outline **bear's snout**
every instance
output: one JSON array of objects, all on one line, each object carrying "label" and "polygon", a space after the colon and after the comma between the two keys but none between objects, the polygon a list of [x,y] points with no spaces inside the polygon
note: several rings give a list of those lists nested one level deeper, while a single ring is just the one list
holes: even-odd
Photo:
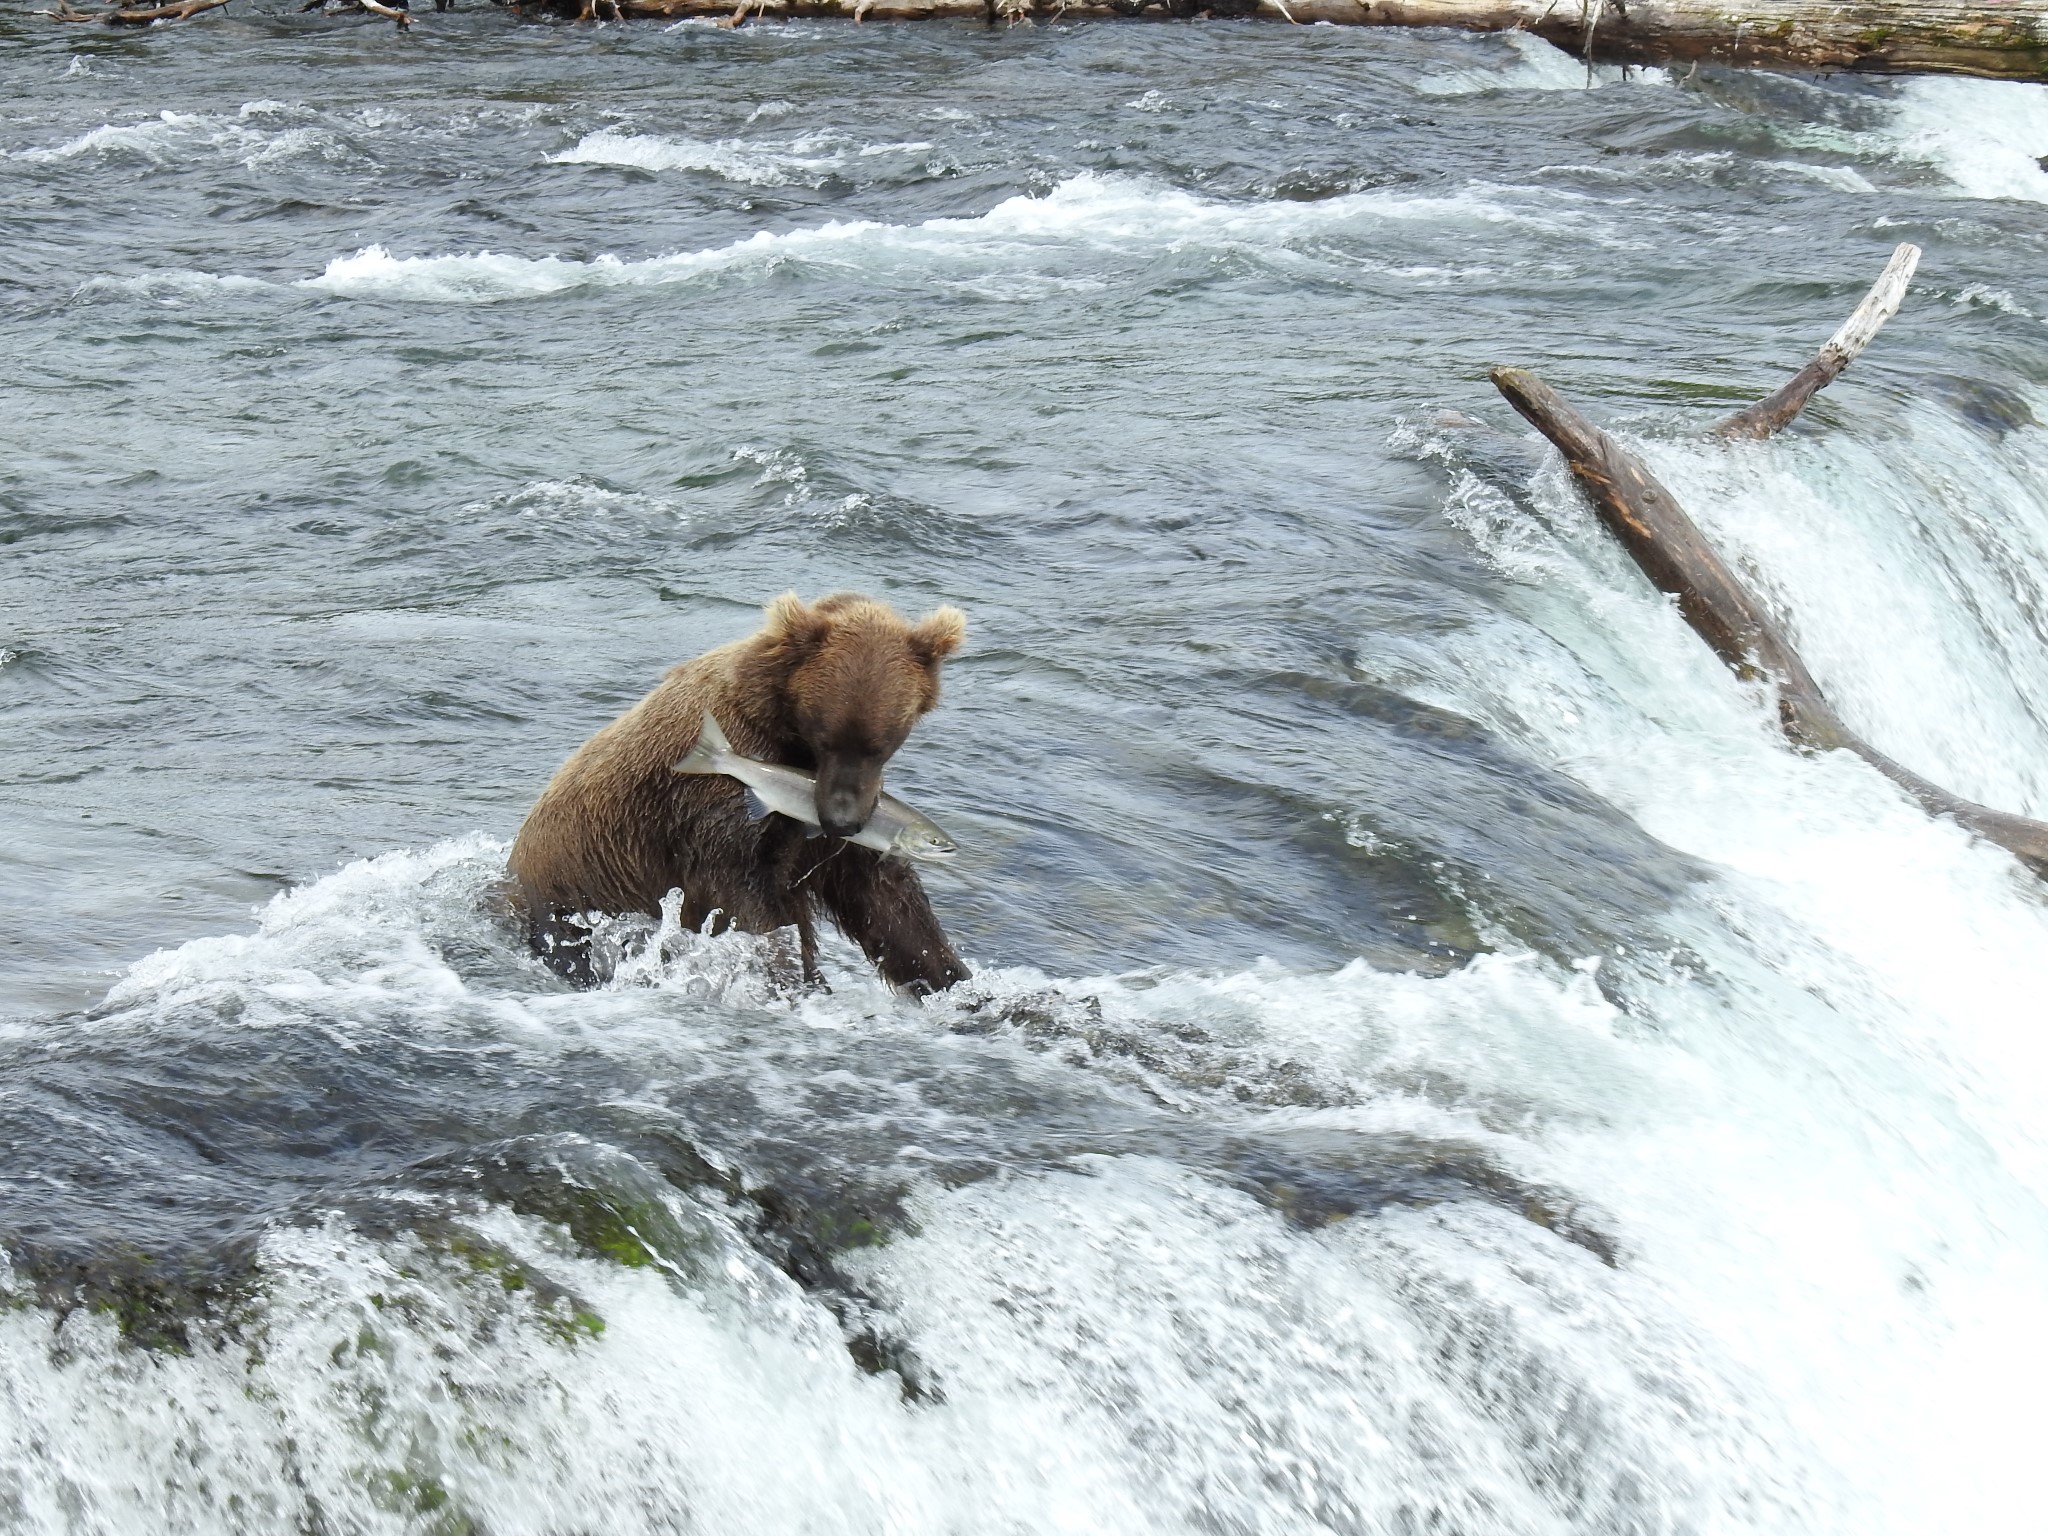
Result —
[{"label": "bear's snout", "polygon": [[816,781],[815,806],[821,828],[828,835],[845,838],[856,835],[872,816],[881,792],[882,765],[879,759],[828,757],[821,762]]}]

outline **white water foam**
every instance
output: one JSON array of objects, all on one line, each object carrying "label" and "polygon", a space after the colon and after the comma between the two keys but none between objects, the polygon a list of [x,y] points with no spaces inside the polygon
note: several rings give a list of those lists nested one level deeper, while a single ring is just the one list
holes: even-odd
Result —
[{"label": "white water foam", "polygon": [[1395,220],[1442,225],[1512,224],[1582,242],[1607,243],[1610,237],[1589,209],[1558,205],[1555,197],[1518,203],[1506,189],[1478,188],[1442,197],[1363,192],[1312,202],[1227,203],[1131,178],[1083,173],[1061,183],[1044,197],[1013,196],[977,218],[937,218],[915,225],[840,220],[783,233],[762,231],[726,246],[637,260],[601,255],[589,260],[490,253],[401,258],[379,245],[336,259],[305,285],[338,294],[427,302],[485,303],[590,288],[670,284],[735,271],[768,271],[795,262],[942,278],[948,265],[1030,269],[1041,260],[1063,264],[1075,248],[1138,258],[1190,248],[1243,251],[1273,261],[1289,259],[1293,243]]},{"label": "white water foam", "polygon": [[[1828,1460],[1882,1493],[1884,1529],[2021,1529],[2032,1493],[2000,1468],[2028,1415],[2010,1386],[2048,1366],[2048,1331],[2027,1295],[2048,1263],[2048,1059],[2040,999],[2048,993],[2048,898],[2009,856],[1928,815],[1862,762],[1841,752],[1806,758],[1785,746],[1761,694],[1733,678],[1638,576],[1552,467],[1535,490],[1548,529],[1471,476],[1460,481],[1452,515],[1522,588],[1522,621],[1469,632],[1432,651],[1368,638],[1373,675],[1484,723],[1623,807],[1657,838],[1719,866],[1715,885],[1664,925],[1701,969],[1677,971],[1642,997],[1643,1013],[1693,1057],[1720,1111],[1662,1134],[1700,1137],[1692,1153],[1645,1154],[1663,1177],[1697,1159],[1720,1162],[1727,1190],[1755,1181],[1748,1211],[1674,1197],[1685,1218],[1668,1224],[1607,1188],[1672,1243],[1698,1245],[1665,1281],[1738,1357],[1773,1376]],[[2048,669],[2039,572],[2048,570],[2047,433],[2023,428],[1995,442],[1929,405],[1909,440],[1867,449],[1848,435],[1729,448],[1655,443],[1647,454],[1704,528],[1787,613],[1822,684],[1874,742],[1958,790],[2019,811],[2042,812],[2048,727],[2036,707]]]},{"label": "white water foam", "polygon": [[1850,166],[1814,164],[1794,161],[1771,160],[1760,162],[1761,168],[1785,173],[1807,179],[1838,190],[1863,195],[1875,194],[1877,189],[1867,178]]},{"label": "white water foam", "polygon": [[[916,1496],[922,1480],[890,1386],[854,1370],[826,1314],[743,1244],[715,1208],[684,1211],[700,1242],[685,1283],[658,1269],[628,1270],[578,1257],[543,1225],[485,1213],[457,1253],[408,1241],[370,1243],[337,1222],[275,1233],[261,1252],[262,1298],[246,1310],[239,1343],[183,1355],[140,1356],[122,1346],[107,1318],[81,1310],[56,1329],[35,1310],[0,1314],[0,1387],[16,1429],[3,1459],[13,1521],[25,1530],[276,1532],[280,1530],[554,1532],[582,1528],[596,1510],[607,1533],[837,1529],[877,1483],[876,1511]],[[570,1293],[550,1302],[502,1283],[510,1273],[543,1277]],[[778,1475],[759,1475],[761,1444],[777,1446]]]},{"label": "white water foam", "polygon": [[2011,292],[2001,289],[1995,289],[1983,284],[1968,284],[1949,301],[1956,307],[1990,309],[2021,318],[2033,320],[2041,318],[2019,302]]},{"label": "white water foam", "polygon": [[273,290],[274,285],[263,280],[234,274],[221,275],[186,269],[166,269],[116,277],[104,276],[87,279],[74,291],[77,298],[87,300],[103,297],[145,297],[173,307],[227,293],[250,293]]},{"label": "white water foam", "polygon": [[818,186],[842,163],[839,155],[805,155],[793,144],[779,149],[738,140],[710,142],[604,130],[586,135],[575,146],[549,157],[550,163],[622,166],[652,171],[679,170],[705,171],[731,181],[767,186],[794,184]]},{"label": "white water foam", "polygon": [[[830,1314],[750,1249],[722,1205],[669,1196],[688,1248],[635,1270],[579,1256],[560,1230],[484,1206],[462,1217],[465,1241],[368,1240],[334,1217],[273,1232],[233,1337],[178,1357],[124,1351],[108,1318],[81,1310],[56,1329],[35,1309],[0,1312],[0,1391],[27,1432],[0,1449],[0,1469],[33,1530],[70,1512],[103,1530],[288,1528],[314,1506],[352,1530],[417,1530],[426,1515],[507,1531],[561,1531],[602,1506],[607,1531],[980,1530],[994,1507],[1010,1531],[1176,1532],[1218,1522],[1280,1532],[1444,1526],[1484,1533],[1735,1527],[1743,1511],[1780,1529],[1847,1530],[1833,1474],[1759,1377],[1670,1295],[1670,1247],[1714,1191],[1716,1161],[1667,1167],[1658,1132],[1676,1119],[1683,1153],[1712,1097],[1683,1053],[1631,1027],[1580,973],[1501,955],[1437,982],[1350,967],[1324,978],[1278,971],[1054,982],[1024,971],[983,976],[976,998],[1093,1001],[1108,1028],[1158,1028],[1309,1059],[1358,1083],[1358,1107],[1278,1113],[1275,1123],[1355,1138],[1389,1132],[1458,1138],[1535,1177],[1641,1167],[1654,1220],[1617,1207],[1629,1261],[1618,1271],[1521,1216],[1485,1203],[1385,1214],[1310,1233],[1207,1177],[1153,1158],[1086,1158],[1069,1171],[924,1192],[913,1231],[847,1261],[938,1380],[946,1399],[918,1407],[850,1363]],[[725,1038],[679,1023],[662,1001],[736,979],[721,943],[670,933],[601,993],[509,989],[465,979],[441,955],[486,933],[477,898],[495,877],[503,846],[474,839],[360,863],[270,904],[254,934],[198,941],[135,966],[84,1031],[140,1030],[204,1006],[237,1031],[318,1030],[371,1058],[422,1037],[563,1073],[600,1055],[662,1078],[699,1056],[784,1032],[858,1034],[896,1076],[976,1000],[910,1008],[851,973],[831,996],[782,1005],[757,989]],[[1180,1086],[1190,1108],[1233,1097],[1199,1076]],[[1051,1076],[1092,1070],[1086,1048]]]},{"label": "white water foam", "polygon": [[1660,68],[1641,68],[1602,64],[1589,67],[1585,63],[1529,32],[1513,30],[1456,41],[1456,45],[1480,55],[1484,62],[1428,73],[1413,81],[1412,89],[1426,96],[1453,96],[1508,91],[1573,91],[1628,82],[1651,86],[1668,85],[1668,72]]},{"label": "white water foam", "polygon": [[854,160],[928,155],[934,146],[926,141],[858,144],[842,135],[817,132],[779,143],[729,139],[710,141],[602,130],[585,135],[576,145],[549,157],[550,163],[621,166],[657,172],[674,170],[699,171],[741,184],[764,186],[801,185],[818,187]]},{"label": "white water foam", "polygon": [[315,122],[307,108],[265,100],[245,103],[234,116],[181,113],[167,109],[135,123],[102,125],[56,146],[15,151],[16,159],[53,164],[88,156],[139,161],[154,167],[168,167],[201,151],[221,155],[253,169],[311,155],[333,160],[362,158],[340,135]]},{"label": "white water foam", "polygon": [[462,507],[466,517],[500,517],[509,514],[522,522],[585,529],[609,538],[623,529],[644,529],[649,526],[674,526],[685,519],[677,505],[661,497],[611,488],[582,477],[568,480],[539,480]]},{"label": "white water foam", "polygon": [[2048,153],[2048,93],[2031,83],[1927,78],[1905,81],[1899,87],[1890,136],[1902,156],[1936,166],[1967,197],[2048,202],[2048,173],[2040,162]]},{"label": "white water foam", "polygon": [[1721,149],[1634,159],[1625,164],[1565,164],[1540,167],[1538,174],[1635,187],[1654,181],[1705,181],[1739,178],[1744,184],[1766,175],[1795,177],[1854,194],[1873,195],[1878,189],[1860,172],[1851,166],[1776,159],[1762,159]]},{"label": "white water foam", "polygon": [[[1763,453],[1726,452],[1679,443],[1651,449],[1659,471],[1696,488],[1704,527],[1747,559],[1753,581],[1788,616],[1804,655],[1852,726],[1905,762],[1972,798],[2042,818],[2048,813],[2048,562],[2048,432],[2027,425],[1997,433],[1966,427],[1946,408],[1925,402],[1911,412],[1906,433],[1872,443],[1848,433],[1775,442]],[[2048,416],[2048,398],[2036,392],[2031,409]]]}]

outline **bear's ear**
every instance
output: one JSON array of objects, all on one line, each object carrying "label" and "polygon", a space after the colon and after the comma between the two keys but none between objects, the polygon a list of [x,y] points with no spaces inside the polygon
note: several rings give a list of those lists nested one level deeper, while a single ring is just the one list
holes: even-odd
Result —
[{"label": "bear's ear", "polygon": [[909,630],[908,639],[912,651],[925,665],[933,665],[954,653],[964,641],[966,616],[957,608],[948,605],[940,607]]},{"label": "bear's ear", "polygon": [[793,590],[774,598],[765,608],[767,621],[762,632],[762,638],[779,649],[800,654],[816,649],[831,631],[831,621],[829,617],[806,605]]}]

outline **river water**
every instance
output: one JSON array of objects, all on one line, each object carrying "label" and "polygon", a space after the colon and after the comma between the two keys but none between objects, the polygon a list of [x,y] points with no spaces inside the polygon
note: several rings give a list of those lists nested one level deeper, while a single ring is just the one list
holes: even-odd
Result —
[{"label": "river water", "polygon": [[[1585,70],[1529,39],[1266,26],[519,26],[495,10],[423,16],[416,30],[238,11],[142,37],[0,19],[0,903],[0,1529],[23,1532],[1894,1533],[2038,1530],[2039,1383],[2048,1372],[2048,910],[2040,884],[1841,754],[1805,757],[1620,557],[1484,379],[1494,362],[1530,364],[1629,436],[1784,616],[1852,727],[1914,769],[1987,804],[2048,816],[2048,99],[2032,86]],[[976,980],[922,1006],[889,996],[841,944],[829,996],[778,996],[749,943],[623,924],[611,983],[576,993],[529,961],[491,908],[506,841],[556,763],[678,660],[738,634],[785,587],[966,608],[971,642],[889,780],[965,845],[929,886]],[[1902,315],[1783,440],[1705,447],[1699,428],[1780,382],[1834,326],[1901,239],[1927,250]]]}]

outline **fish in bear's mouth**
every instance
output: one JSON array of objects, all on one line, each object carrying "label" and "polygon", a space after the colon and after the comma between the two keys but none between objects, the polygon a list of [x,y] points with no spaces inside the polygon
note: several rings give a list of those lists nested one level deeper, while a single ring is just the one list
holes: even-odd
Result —
[{"label": "fish in bear's mouth", "polygon": [[[672,767],[678,773],[732,776],[746,787],[749,819],[758,820],[773,812],[810,827],[814,836],[823,834],[816,806],[816,778],[801,770],[744,757],[734,749],[716,720],[706,713],[693,749]],[[883,792],[867,822],[844,840],[888,855],[921,860],[949,859],[957,853],[959,847],[935,822],[891,795]]]}]

